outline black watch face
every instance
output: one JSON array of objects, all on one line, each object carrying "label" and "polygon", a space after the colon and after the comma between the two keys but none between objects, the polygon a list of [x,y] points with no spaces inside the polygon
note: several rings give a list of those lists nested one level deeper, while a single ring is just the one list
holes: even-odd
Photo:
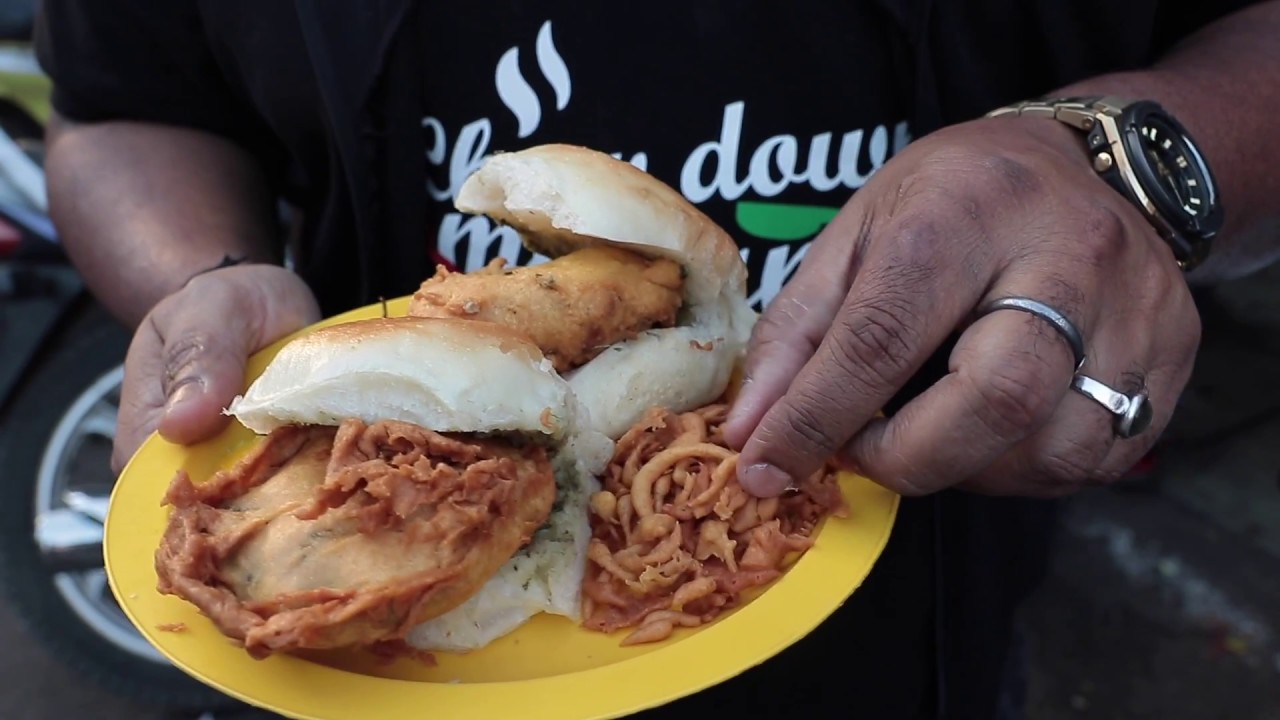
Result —
[{"label": "black watch face", "polygon": [[1212,237],[1220,224],[1220,211],[1216,188],[1210,171],[1195,144],[1173,118],[1158,110],[1145,109],[1134,113],[1132,129],[1130,153],[1135,174],[1163,216],[1178,232],[1197,237]]},{"label": "black watch face", "polygon": [[1147,117],[1139,129],[1143,145],[1143,150],[1158,183],[1189,216],[1205,216],[1214,203],[1214,192],[1211,182],[1203,171],[1203,165],[1191,144],[1163,119],[1153,115]]}]

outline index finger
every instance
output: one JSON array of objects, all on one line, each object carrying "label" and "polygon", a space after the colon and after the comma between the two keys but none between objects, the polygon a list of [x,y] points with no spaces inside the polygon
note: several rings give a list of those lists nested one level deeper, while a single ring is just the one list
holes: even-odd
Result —
[{"label": "index finger", "polygon": [[849,227],[855,215],[848,213],[839,216],[821,232],[802,261],[795,276],[766,308],[753,329],[750,348],[744,368],[743,381],[725,424],[725,436],[731,447],[742,448],[764,415],[815,352],[845,296],[853,257],[859,249],[864,234],[858,227]]},{"label": "index finger", "polygon": [[743,448],[739,463],[741,484],[751,493],[766,496],[781,494],[789,486],[813,474],[873,416],[913,376],[979,299],[986,281],[974,282],[973,274],[982,268],[966,267],[966,258],[957,255],[957,248],[965,246],[932,214],[900,221],[882,231],[886,236],[866,259],[823,341],[783,394],[764,415]]}]

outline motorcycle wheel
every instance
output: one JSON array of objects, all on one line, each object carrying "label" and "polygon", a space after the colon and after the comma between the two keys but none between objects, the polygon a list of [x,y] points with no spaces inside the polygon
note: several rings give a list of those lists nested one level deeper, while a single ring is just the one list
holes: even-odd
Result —
[{"label": "motorcycle wheel", "polygon": [[[115,424],[122,365],[129,339],[127,331],[96,306],[87,305],[62,329],[33,368],[0,418],[0,465],[7,478],[5,502],[0,502],[0,588],[27,630],[55,659],[108,692],[167,711],[200,711],[243,707],[236,701],[198,682],[171,665],[143,639],[116,604],[107,583],[101,559],[102,524],[114,478],[108,465]],[[63,544],[78,545],[82,551],[75,560],[62,559],[52,568],[48,534],[36,538],[39,533],[56,533]]]}]

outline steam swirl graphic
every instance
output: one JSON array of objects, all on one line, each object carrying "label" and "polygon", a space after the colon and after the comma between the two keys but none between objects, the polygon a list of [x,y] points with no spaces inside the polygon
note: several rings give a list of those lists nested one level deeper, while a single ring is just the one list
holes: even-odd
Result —
[{"label": "steam swirl graphic", "polygon": [[536,40],[536,56],[540,70],[554,90],[557,110],[563,110],[568,104],[571,94],[571,85],[567,65],[559,54],[555,46],[551,31],[551,21],[546,21],[542,26]]},{"label": "steam swirl graphic", "polygon": [[[517,121],[517,136],[522,139],[532,134],[540,124],[542,113],[542,106],[534,89],[521,73],[519,65],[519,47],[511,47],[500,57],[495,74],[495,83],[498,96]],[[535,45],[535,53],[539,70],[554,92],[556,110],[563,110],[567,105],[571,96],[571,82],[567,66],[554,44],[551,21],[546,21],[540,28]]]}]

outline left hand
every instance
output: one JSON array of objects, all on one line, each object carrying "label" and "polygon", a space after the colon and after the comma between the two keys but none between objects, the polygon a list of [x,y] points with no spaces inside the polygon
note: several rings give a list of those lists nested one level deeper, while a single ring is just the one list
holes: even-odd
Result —
[{"label": "left hand", "polygon": [[[832,459],[904,495],[922,495],[953,486],[997,494],[1056,497],[1089,484],[1116,480],[1142,456],[1165,427],[1190,374],[1201,332],[1196,308],[1170,250],[1134,206],[1094,174],[1079,134],[1051,119],[1027,118],[978,119],[919,139],[878,171],[815,240],[796,275],[764,312],[753,334],[743,385],[725,430],[729,443],[741,448],[740,479],[746,489],[761,496],[776,495]],[[1128,440],[1116,439],[1110,412],[1069,387],[1075,368],[1070,347],[1045,321],[1028,313],[1000,310],[973,321],[974,310],[992,299],[1012,295],[1034,298],[1066,314],[1083,334],[1087,361],[1080,371],[1128,395],[1145,386],[1155,415],[1148,430]],[[959,332],[946,375],[888,419],[876,414],[947,339]]]}]

